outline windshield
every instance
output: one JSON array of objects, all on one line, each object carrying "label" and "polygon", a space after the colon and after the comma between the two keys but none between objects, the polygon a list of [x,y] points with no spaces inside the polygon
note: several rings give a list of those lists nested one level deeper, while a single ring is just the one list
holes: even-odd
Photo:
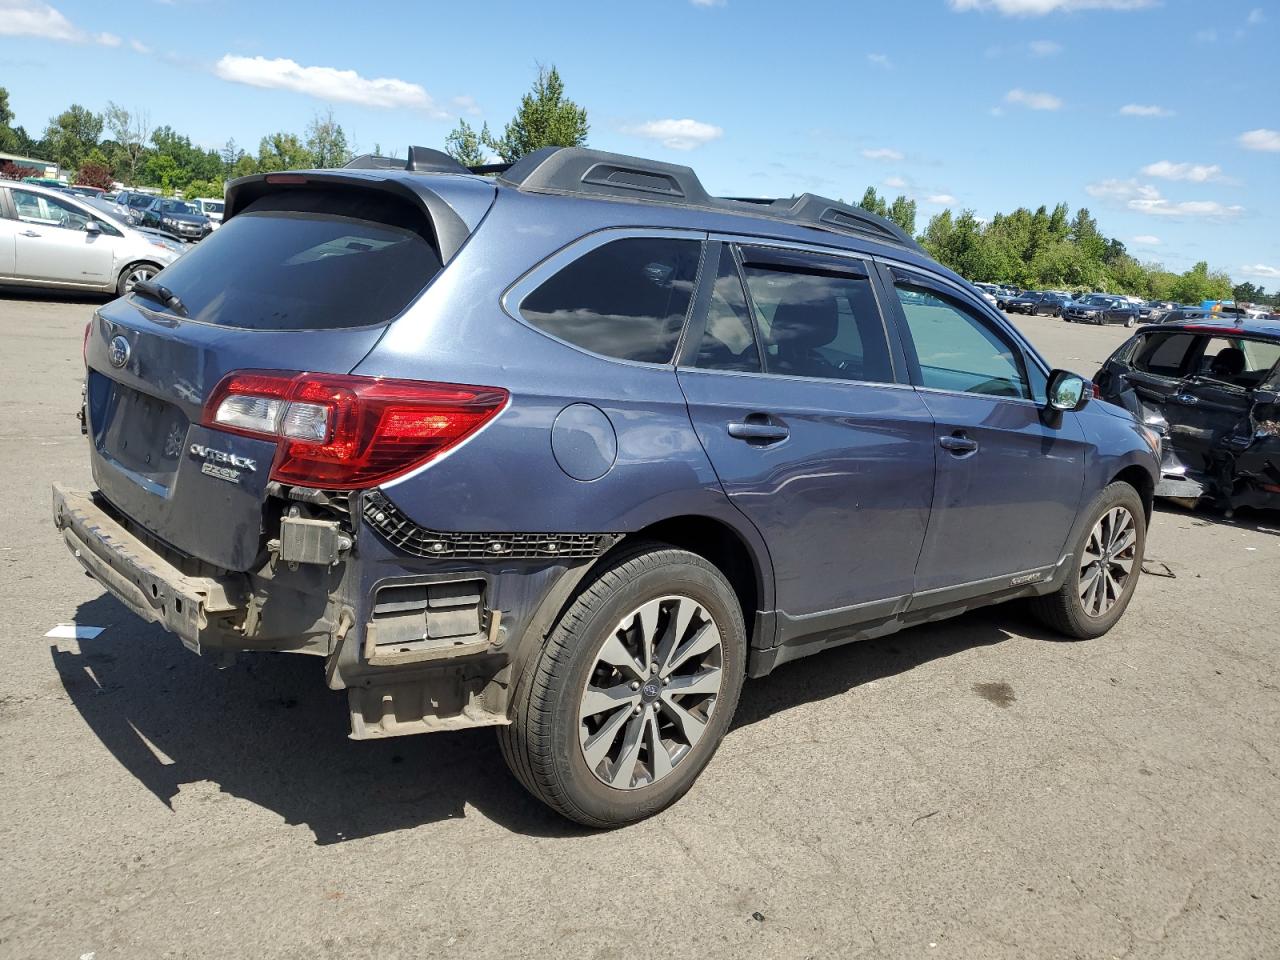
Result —
[{"label": "windshield", "polygon": [[[292,330],[355,327],[389,322],[408,306],[442,267],[436,248],[422,234],[429,229],[420,216],[405,217],[402,204],[381,200],[325,201],[325,213],[272,209],[272,205],[302,201],[268,196],[237,215],[163,272],[163,282],[184,302],[191,320],[248,329]],[[361,217],[339,215],[348,210]]]},{"label": "windshield", "polygon": [[96,216],[122,228],[128,227],[127,221],[123,218],[115,205],[96,197],[81,197],[80,202],[93,210]]}]

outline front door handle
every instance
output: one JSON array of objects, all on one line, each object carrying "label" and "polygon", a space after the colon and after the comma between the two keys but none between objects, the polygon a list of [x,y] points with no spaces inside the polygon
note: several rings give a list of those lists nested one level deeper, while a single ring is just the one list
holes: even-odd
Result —
[{"label": "front door handle", "polygon": [[764,422],[730,422],[727,429],[730,436],[739,439],[761,443],[770,443],[782,441],[789,436],[789,429],[783,425]]},{"label": "front door handle", "polygon": [[21,236],[34,238],[42,236],[40,233],[31,230],[27,230],[20,233]]},{"label": "front door handle", "polygon": [[977,441],[967,436],[959,434],[940,436],[939,441],[940,446],[954,454],[961,455],[976,452],[980,446]]}]

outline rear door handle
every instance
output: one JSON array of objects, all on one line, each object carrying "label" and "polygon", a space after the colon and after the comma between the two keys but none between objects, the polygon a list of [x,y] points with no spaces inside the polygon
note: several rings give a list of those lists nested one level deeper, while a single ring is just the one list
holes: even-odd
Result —
[{"label": "rear door handle", "polygon": [[955,454],[964,454],[976,452],[979,448],[978,441],[966,436],[953,434],[940,437],[939,442],[941,447]]},{"label": "rear door handle", "polygon": [[33,238],[43,236],[39,233],[31,230],[21,231],[20,235],[26,237],[31,237]]},{"label": "rear door handle", "polygon": [[730,436],[738,439],[768,443],[781,441],[789,437],[789,430],[786,426],[771,423],[741,422],[730,422],[727,429]]}]

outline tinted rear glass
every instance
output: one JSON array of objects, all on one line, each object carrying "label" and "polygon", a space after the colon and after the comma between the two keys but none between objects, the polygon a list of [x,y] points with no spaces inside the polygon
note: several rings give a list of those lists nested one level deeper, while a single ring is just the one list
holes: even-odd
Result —
[{"label": "tinted rear glass", "polygon": [[1133,365],[1138,370],[1161,376],[1172,377],[1180,376],[1189,350],[1197,339],[1194,334],[1178,332],[1165,334],[1150,334],[1140,348]]},{"label": "tinted rear glass", "polygon": [[[181,298],[191,320],[246,329],[327,329],[385,324],[402,312],[441,269],[440,258],[416,212],[391,202],[382,203],[342,196],[302,198],[268,196],[247,208],[162,272],[159,281]],[[277,208],[289,205],[312,208],[307,211]],[[344,211],[362,214],[347,217]]]},{"label": "tinted rear glass", "polygon": [[519,311],[529,323],[560,339],[605,356],[635,361],[666,364],[671,361],[690,303],[702,246],[694,240],[653,237],[618,239],[590,251],[552,276],[524,299]]}]

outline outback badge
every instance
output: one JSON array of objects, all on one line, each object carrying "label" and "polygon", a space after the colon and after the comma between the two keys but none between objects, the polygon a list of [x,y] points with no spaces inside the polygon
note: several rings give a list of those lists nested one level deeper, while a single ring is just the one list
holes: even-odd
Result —
[{"label": "outback badge", "polygon": [[242,471],[256,472],[257,465],[254,459],[219,450],[200,443],[191,443],[189,450],[191,454],[202,461],[201,472],[209,476],[230,482],[238,482]]}]

